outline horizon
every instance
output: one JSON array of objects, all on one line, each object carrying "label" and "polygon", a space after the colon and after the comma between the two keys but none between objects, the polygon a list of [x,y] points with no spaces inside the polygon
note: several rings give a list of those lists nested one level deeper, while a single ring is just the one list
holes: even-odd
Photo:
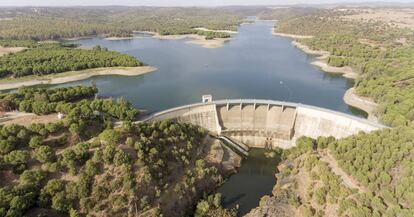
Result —
[{"label": "horizon", "polygon": [[159,0],[155,1],[147,0],[143,0],[138,3],[133,0],[121,0],[114,4],[114,2],[110,0],[94,0],[85,2],[81,0],[74,0],[68,3],[67,1],[61,0],[50,1],[50,0],[4,0],[0,3],[0,7],[78,7],[109,6],[142,7],[211,7],[234,6],[284,6],[307,5],[329,5],[352,4],[358,5],[370,3],[381,4],[407,4],[414,3],[412,0],[383,1],[373,0],[365,0],[361,2],[354,0],[313,0],[309,1],[303,0],[259,0],[252,4],[250,0],[231,0],[224,2],[220,0],[214,0],[207,2],[196,2],[193,0]]}]

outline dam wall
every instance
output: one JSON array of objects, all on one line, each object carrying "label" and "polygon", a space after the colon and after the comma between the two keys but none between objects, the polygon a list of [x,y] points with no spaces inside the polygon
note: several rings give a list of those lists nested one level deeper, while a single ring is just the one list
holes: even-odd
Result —
[{"label": "dam wall", "polygon": [[365,120],[336,112],[331,111],[323,109],[316,109],[309,107],[297,107],[297,116],[294,130],[296,137],[305,136],[316,138],[319,136],[333,136],[336,138],[341,138],[353,135],[361,131],[364,132],[368,132],[379,129],[385,127],[378,124],[372,123]]},{"label": "dam wall", "polygon": [[215,104],[195,104],[197,105],[185,106],[179,107],[167,110],[161,112],[151,116],[144,121],[152,121],[171,120],[179,122],[188,123],[195,125],[200,126],[208,130],[213,133],[220,134],[221,129],[218,123],[216,108]]},{"label": "dam wall", "polygon": [[189,123],[200,126],[208,130],[213,134],[217,135],[226,136],[230,138],[243,143],[251,147],[268,148],[280,147],[281,148],[289,148],[295,145],[296,139],[303,136],[311,137],[316,139],[319,136],[332,136],[336,138],[341,138],[362,132],[368,132],[384,128],[385,126],[357,117],[350,115],[318,107],[294,103],[266,100],[221,100],[216,101],[183,106],[156,113],[143,120],[144,121],[156,121],[169,119],[179,122]]}]

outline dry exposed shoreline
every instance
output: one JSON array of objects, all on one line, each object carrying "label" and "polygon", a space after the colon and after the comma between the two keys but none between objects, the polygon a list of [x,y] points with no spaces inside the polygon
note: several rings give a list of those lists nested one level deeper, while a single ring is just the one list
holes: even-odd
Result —
[{"label": "dry exposed shoreline", "polygon": [[[352,68],[348,66],[344,67],[336,67],[330,66],[326,63],[326,59],[331,55],[328,51],[316,50],[311,49],[307,46],[297,41],[292,41],[292,44],[296,47],[300,49],[304,52],[311,55],[315,55],[319,56],[316,61],[315,61],[310,64],[320,67],[324,71],[328,73],[340,74],[344,77],[351,79],[357,79],[358,75]],[[360,109],[364,111],[368,114],[368,120],[378,122],[378,117],[374,114],[379,105],[371,99],[366,97],[362,97],[356,94],[355,88],[349,88],[345,93],[343,99],[347,105]],[[295,35],[279,33],[274,33],[273,35],[285,37],[289,37],[295,39],[309,38],[312,36],[307,36]]]},{"label": "dry exposed shoreline", "polygon": [[289,34],[276,32],[274,26],[272,29],[272,34],[276,36],[286,37],[294,39],[309,39],[314,37],[315,36],[307,35],[299,35]]},{"label": "dry exposed shoreline", "polygon": [[344,78],[345,77],[351,79],[356,79],[358,76],[358,74],[354,72],[352,68],[348,66],[342,67],[337,67],[329,66],[326,62],[320,61],[315,61],[310,64],[320,67],[323,71],[330,73],[337,74],[342,74]]},{"label": "dry exposed shoreline", "polygon": [[40,77],[36,77],[31,80],[27,80],[26,78],[21,79],[9,80],[0,80],[0,90],[5,90],[16,89],[20,87],[27,86],[32,86],[44,84],[59,84],[83,80],[96,76],[107,75],[135,76],[144,74],[152,72],[157,70],[157,68],[149,66],[144,66],[140,67],[119,67],[101,68],[91,69],[79,71],[73,71],[44,76]]},{"label": "dry exposed shoreline", "polygon": [[152,35],[153,38],[156,38],[162,40],[173,40],[192,39],[192,40],[187,42],[187,43],[200,45],[202,47],[211,49],[223,47],[225,43],[231,40],[231,38],[217,38],[210,40],[205,39],[205,38],[206,37],[195,34],[175,35],[160,35],[159,33],[146,31],[135,31],[135,33],[141,33],[148,34]]},{"label": "dry exposed shoreline", "polygon": [[312,62],[311,64],[317,66],[326,72],[336,74],[342,74],[343,76],[344,77],[352,79],[356,79],[358,75],[352,68],[348,66],[342,67],[337,67],[331,66],[326,63],[326,59],[329,58],[330,54],[328,51],[317,50],[313,50],[311,49],[307,46],[296,41],[292,41],[292,44],[306,53],[312,55],[318,55],[319,57],[317,58],[318,60]]},{"label": "dry exposed shoreline", "polygon": [[211,32],[224,33],[232,34],[236,34],[238,33],[237,31],[225,30],[213,30],[201,27],[202,28],[193,28],[196,30]]},{"label": "dry exposed shoreline", "polygon": [[319,56],[316,61],[314,61],[310,64],[317,66],[326,72],[336,74],[342,74],[343,76],[344,77],[352,79],[356,79],[358,75],[356,72],[354,72],[352,68],[348,66],[342,67],[337,67],[331,66],[326,63],[326,59],[329,58],[330,54],[328,51],[318,50],[313,50],[307,46],[301,43],[296,41],[292,41],[292,44],[296,47],[300,49],[304,52],[311,55],[315,55]]},{"label": "dry exposed shoreline", "polygon": [[372,101],[372,99],[364,97],[357,95],[355,88],[351,88],[346,91],[346,92],[343,98],[346,104],[347,104],[360,109],[368,113],[368,120],[376,122],[378,122],[378,118],[375,114],[376,109],[378,108],[378,104]]},{"label": "dry exposed shoreline", "polygon": [[113,41],[126,40],[130,40],[135,38],[131,36],[132,37],[107,37],[103,39],[106,40]]}]

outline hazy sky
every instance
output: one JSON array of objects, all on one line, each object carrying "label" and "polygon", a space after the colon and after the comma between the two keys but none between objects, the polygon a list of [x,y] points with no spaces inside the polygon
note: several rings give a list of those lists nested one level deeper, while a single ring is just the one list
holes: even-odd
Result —
[{"label": "hazy sky", "polygon": [[[134,5],[139,6],[143,5],[148,6],[205,6],[228,5],[270,5],[287,4],[310,3],[326,3],[349,2],[360,2],[379,1],[377,0],[308,0],[0,0],[0,6],[60,6],[83,5]],[[414,2],[414,0],[389,0],[386,2]]]}]

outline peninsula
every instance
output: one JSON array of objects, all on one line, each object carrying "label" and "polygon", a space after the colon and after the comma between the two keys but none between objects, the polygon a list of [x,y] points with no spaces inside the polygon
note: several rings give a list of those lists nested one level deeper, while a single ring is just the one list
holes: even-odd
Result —
[{"label": "peninsula", "polygon": [[137,76],[156,71],[157,68],[149,66],[142,66],[138,67],[113,67],[101,68],[89,69],[77,71],[70,71],[57,74],[48,75],[40,76],[33,76],[11,79],[4,79],[0,80],[0,90],[4,90],[15,89],[22,87],[26,87],[40,85],[49,84],[47,85],[56,84],[60,84],[89,79],[89,78],[97,76],[110,75],[133,76]]}]

